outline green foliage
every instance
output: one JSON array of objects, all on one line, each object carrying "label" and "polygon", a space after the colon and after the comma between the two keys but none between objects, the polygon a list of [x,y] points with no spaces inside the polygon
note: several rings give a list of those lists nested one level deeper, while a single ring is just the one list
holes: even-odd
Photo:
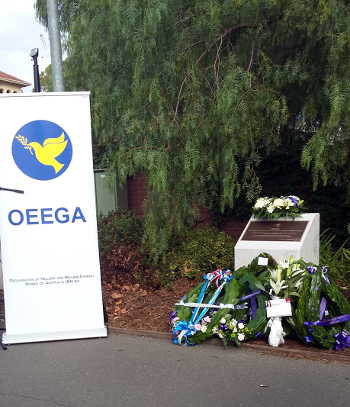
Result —
[{"label": "green foliage", "polygon": [[[298,139],[294,139],[289,136],[283,137],[283,143],[276,151],[262,154],[262,163],[255,169],[261,183],[262,189],[261,196],[285,196],[289,194],[297,195],[304,200],[309,212],[314,213],[320,213],[321,231],[328,229],[331,235],[336,235],[333,242],[334,246],[340,246],[346,240],[349,235],[347,230],[347,226],[350,222],[350,212],[349,201],[347,195],[348,183],[345,177],[335,185],[319,186],[316,191],[312,191],[312,180],[306,170],[300,167],[300,156],[304,143],[309,139],[309,135]],[[225,219],[248,219],[251,215],[253,204],[247,203],[243,196],[235,200],[235,206],[231,209],[225,211]],[[213,218],[216,224],[220,225],[223,217],[217,204],[213,206]]]},{"label": "green foliage", "polygon": [[[52,73],[52,69],[51,64],[45,68],[45,70],[40,73],[40,81],[41,91],[46,92],[53,92]],[[71,71],[67,69],[67,65],[68,61],[67,59],[63,61],[63,70],[65,86],[65,90],[68,91],[72,91],[74,87],[75,89],[73,90],[78,90],[76,85],[76,81],[74,81],[74,86],[72,83]]]},{"label": "green foliage", "polygon": [[[350,4],[344,0],[301,1],[297,0],[222,0],[214,2],[210,0],[127,0],[59,0],[61,30],[68,35],[68,54],[67,67],[72,75],[75,89],[91,90],[93,131],[100,143],[108,146],[107,167],[113,173],[116,167],[122,180],[141,171],[146,175],[149,197],[146,210],[144,240],[156,258],[170,245],[172,233],[180,233],[184,225],[194,225],[197,217],[197,204],[217,207],[221,213],[233,206],[238,196],[243,193],[251,202],[262,192],[256,168],[264,155],[273,152],[283,141],[284,136],[303,140],[302,152],[298,157],[304,168],[312,170],[313,185],[332,183],[348,187],[350,171],[348,156],[350,93],[349,71],[350,25]],[[46,9],[44,0],[36,0],[36,9],[39,20],[46,24]]]},{"label": "green foliage", "polygon": [[328,234],[328,230],[325,230],[320,237],[320,256],[319,263],[322,265],[326,265],[329,270],[330,275],[344,290],[349,290],[350,286],[350,249],[345,247],[347,241],[343,243],[340,247],[336,249],[331,246],[336,236]]},{"label": "green foliage", "polygon": [[112,278],[116,271],[133,275],[140,283],[146,279],[150,283],[155,282],[153,269],[149,264],[148,253],[141,250],[141,244],[143,232],[143,225],[141,220],[135,216],[134,212],[125,210],[119,210],[111,212],[106,216],[101,215],[98,219],[98,234],[101,268],[103,276],[107,280]]},{"label": "green foliage", "polygon": [[234,247],[235,243],[232,238],[212,227],[207,227],[190,231],[185,234],[178,243],[165,254],[159,263],[158,273],[161,279],[162,285],[171,285],[174,280],[182,277],[193,278],[202,278],[204,274],[214,271],[218,268],[224,270],[229,269],[233,269],[234,263]]},{"label": "green foliage", "polygon": [[136,216],[133,211],[118,209],[118,210],[111,212],[106,216],[101,214],[98,219],[98,227],[99,241],[100,255],[102,256],[111,249],[112,245],[116,243],[121,243],[141,245],[141,243],[143,232],[143,227],[141,219]]}]

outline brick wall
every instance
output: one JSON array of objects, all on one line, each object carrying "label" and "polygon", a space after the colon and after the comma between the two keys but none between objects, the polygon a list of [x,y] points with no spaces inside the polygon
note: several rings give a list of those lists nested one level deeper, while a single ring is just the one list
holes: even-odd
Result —
[{"label": "brick wall", "polygon": [[[128,196],[128,208],[131,210],[135,210],[136,215],[142,218],[143,214],[142,205],[147,196],[146,186],[145,179],[143,174],[139,174],[134,178],[130,178],[127,180]],[[219,229],[225,232],[234,239],[238,239],[243,231],[249,220],[223,220]],[[203,221],[197,225],[197,229],[203,227],[206,225],[211,224],[211,217],[210,210],[204,207],[200,207],[199,220]]]},{"label": "brick wall", "polygon": [[142,205],[147,196],[146,183],[143,174],[137,174],[135,178],[128,178],[127,182],[128,200],[128,209],[135,210],[136,215],[141,218],[143,217],[143,212]]}]

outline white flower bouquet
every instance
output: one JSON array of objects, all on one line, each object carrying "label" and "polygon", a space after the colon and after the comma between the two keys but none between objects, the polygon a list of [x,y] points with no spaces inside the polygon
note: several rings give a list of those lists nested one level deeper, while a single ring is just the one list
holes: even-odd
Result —
[{"label": "white flower bouquet", "polygon": [[265,218],[274,220],[283,217],[287,217],[293,219],[301,216],[306,210],[304,206],[304,201],[297,197],[292,195],[290,196],[285,196],[277,198],[273,197],[263,197],[258,199],[255,204],[253,208],[253,215],[257,218]]}]

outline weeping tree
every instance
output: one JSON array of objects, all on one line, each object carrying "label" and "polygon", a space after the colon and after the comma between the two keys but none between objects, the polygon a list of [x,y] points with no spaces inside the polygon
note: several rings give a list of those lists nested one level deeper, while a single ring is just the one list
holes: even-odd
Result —
[{"label": "weeping tree", "polygon": [[[319,182],[341,184],[349,181],[348,148],[349,144],[350,72],[349,46],[350,42],[350,6],[347,1],[335,0],[177,0],[59,0],[61,26],[69,56],[66,62],[74,89],[91,90],[93,133],[104,149],[103,162],[112,180],[116,168],[121,182],[141,171],[146,177],[148,197],[145,213],[145,241],[156,256],[166,248],[173,233],[195,223],[198,205],[219,205],[222,212],[233,207],[236,198],[243,193],[249,201],[255,199],[262,189],[255,171],[261,160],[261,156],[279,147],[283,140],[303,140],[304,146],[300,159],[302,166],[311,170],[315,189]],[[46,25],[46,0],[37,0],[35,6],[38,19]]]}]

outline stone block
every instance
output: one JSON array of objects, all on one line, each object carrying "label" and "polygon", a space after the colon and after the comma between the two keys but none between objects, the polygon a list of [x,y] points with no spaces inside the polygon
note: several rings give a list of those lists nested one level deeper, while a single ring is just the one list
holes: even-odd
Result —
[{"label": "stone block", "polygon": [[[288,260],[292,254],[295,260],[302,258],[307,262],[311,262],[317,265],[319,264],[319,247],[320,225],[320,215],[317,213],[305,214],[295,220],[284,218],[280,218],[276,220],[270,220],[258,219],[254,217],[251,218],[239,239],[235,247],[235,270],[243,266],[247,266],[257,256],[263,252],[270,254],[277,262],[281,260]],[[261,222],[267,222],[266,226]]]}]

